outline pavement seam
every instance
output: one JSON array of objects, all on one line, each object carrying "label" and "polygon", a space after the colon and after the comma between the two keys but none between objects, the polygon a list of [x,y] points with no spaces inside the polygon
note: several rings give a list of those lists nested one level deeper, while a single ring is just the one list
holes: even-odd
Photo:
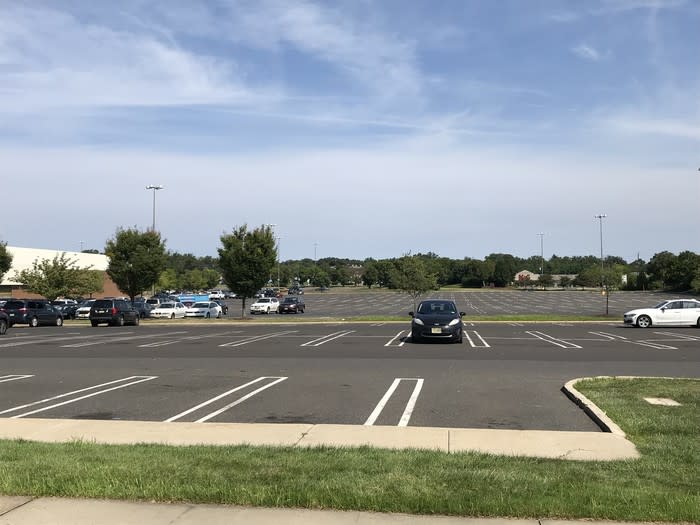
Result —
[{"label": "pavement seam", "polygon": [[30,498],[26,501],[4,512],[0,513],[0,517],[5,516],[10,513],[27,505],[32,502],[37,500],[38,498],[37,497],[29,496],[19,496],[22,497],[26,497]]}]

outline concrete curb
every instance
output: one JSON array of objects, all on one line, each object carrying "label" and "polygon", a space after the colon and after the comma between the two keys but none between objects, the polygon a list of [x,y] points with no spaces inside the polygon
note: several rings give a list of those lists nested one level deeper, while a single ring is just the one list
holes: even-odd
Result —
[{"label": "concrete curb", "polygon": [[562,391],[575,403],[604,431],[626,438],[624,431],[608,417],[606,413],[575,388],[576,384],[582,381],[606,378],[618,378],[609,376],[601,376],[597,377],[589,377],[577,378],[569,381],[562,387]]}]

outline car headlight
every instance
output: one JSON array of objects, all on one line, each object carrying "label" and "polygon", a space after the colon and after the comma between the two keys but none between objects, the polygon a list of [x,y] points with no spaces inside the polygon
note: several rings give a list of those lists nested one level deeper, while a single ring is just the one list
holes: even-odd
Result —
[{"label": "car headlight", "polygon": [[421,319],[417,318],[414,317],[413,321],[415,324],[423,326],[424,324],[424,323]]},{"label": "car headlight", "polygon": [[461,320],[458,318],[457,318],[450,321],[449,326],[454,326],[458,324]]}]

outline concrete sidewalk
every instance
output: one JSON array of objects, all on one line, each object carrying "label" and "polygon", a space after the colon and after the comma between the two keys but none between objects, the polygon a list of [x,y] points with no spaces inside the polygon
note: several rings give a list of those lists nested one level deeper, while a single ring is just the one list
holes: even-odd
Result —
[{"label": "concrete sidewalk", "polygon": [[[572,521],[527,519],[477,518],[396,514],[352,511],[339,511],[242,507],[221,505],[168,504],[76,499],[11,497],[0,496],[0,525],[125,525],[129,524],[156,525],[198,525],[204,523],[208,525],[231,524],[262,525],[277,525],[281,523],[288,525],[425,525],[430,524],[449,525],[606,525],[613,522]],[[636,525],[626,521],[624,525]]]}]

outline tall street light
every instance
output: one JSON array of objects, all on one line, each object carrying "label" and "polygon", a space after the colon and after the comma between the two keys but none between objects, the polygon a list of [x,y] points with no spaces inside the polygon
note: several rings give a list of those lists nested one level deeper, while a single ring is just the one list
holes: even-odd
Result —
[{"label": "tall street light", "polygon": [[165,188],[161,185],[150,185],[146,186],[146,190],[153,190],[153,198],[152,221],[152,231],[156,232],[155,231],[156,219],[156,191]]},{"label": "tall street light", "polygon": [[[273,238],[279,242],[279,237],[275,235],[274,230],[277,225],[278,224],[274,224],[270,223],[265,225],[272,230]],[[279,248],[277,245],[277,254],[278,276],[278,290],[279,288]],[[272,275],[270,275],[270,281],[272,281]]]},{"label": "tall street light", "polygon": [[539,233],[536,235],[540,236],[541,252],[541,261],[540,274],[544,274],[544,266],[543,247],[543,241],[544,233]]},{"label": "tall street light", "polygon": [[600,248],[601,270],[601,288],[602,292],[606,294],[606,315],[608,315],[608,303],[609,305],[608,295],[605,290],[604,266],[603,245],[603,219],[607,217],[606,214],[598,214],[593,217],[599,219],[600,227]]}]

